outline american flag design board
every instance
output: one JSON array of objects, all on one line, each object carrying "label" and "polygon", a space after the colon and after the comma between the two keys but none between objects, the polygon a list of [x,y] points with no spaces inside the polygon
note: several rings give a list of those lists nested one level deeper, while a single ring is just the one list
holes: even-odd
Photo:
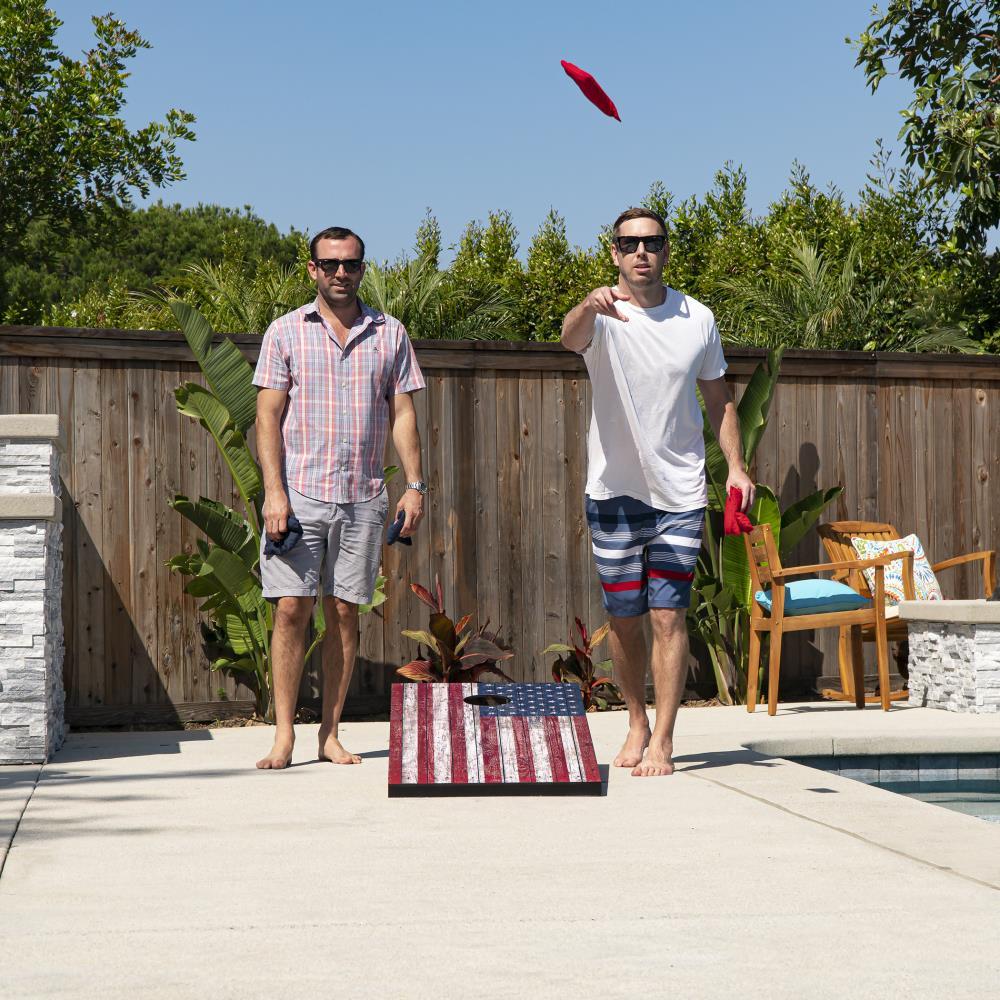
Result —
[{"label": "american flag design board", "polygon": [[601,779],[579,688],[574,684],[443,683],[397,683],[392,685],[388,796],[551,794],[601,794]]}]

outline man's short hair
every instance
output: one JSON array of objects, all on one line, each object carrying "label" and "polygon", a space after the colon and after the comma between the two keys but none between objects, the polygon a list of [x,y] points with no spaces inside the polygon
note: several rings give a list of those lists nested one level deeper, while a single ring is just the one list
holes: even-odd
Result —
[{"label": "man's short hair", "polygon": [[360,249],[360,258],[364,259],[365,251],[364,242],[358,234],[347,228],[341,227],[329,227],[317,233],[310,242],[310,258],[316,260],[316,246],[320,240],[325,239],[341,240],[353,237],[358,242]]},{"label": "man's short hair", "polygon": [[626,221],[641,218],[647,218],[656,222],[660,227],[664,235],[668,235],[667,227],[664,218],[658,213],[652,210],[644,208],[629,208],[618,216],[613,225],[613,231],[617,236],[620,225]]}]

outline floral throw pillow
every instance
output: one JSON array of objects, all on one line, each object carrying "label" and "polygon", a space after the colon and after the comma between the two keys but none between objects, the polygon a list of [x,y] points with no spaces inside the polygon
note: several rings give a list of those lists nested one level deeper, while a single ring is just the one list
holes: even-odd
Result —
[{"label": "floral throw pillow", "polygon": [[[914,554],[913,575],[915,599],[927,601],[943,600],[943,595],[935,575],[925,555],[919,539],[914,533],[897,540],[878,541],[855,537],[850,540],[860,559],[867,559],[900,551],[912,550]],[[886,565],[884,571],[886,604],[894,605],[905,599],[902,576],[903,561],[899,559]],[[873,594],[875,589],[875,568],[867,568],[862,571]]]}]

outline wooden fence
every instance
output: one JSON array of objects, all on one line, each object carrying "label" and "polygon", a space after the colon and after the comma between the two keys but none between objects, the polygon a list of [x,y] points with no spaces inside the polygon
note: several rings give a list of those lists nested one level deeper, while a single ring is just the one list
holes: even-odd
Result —
[{"label": "wooden fence", "polygon": [[[163,567],[169,557],[192,548],[198,533],[166,503],[176,493],[235,501],[231,480],[206,432],[176,411],[173,390],[181,381],[201,379],[181,335],[171,333],[0,327],[0,412],[58,413],[61,417],[65,544],[66,689],[69,719],[79,725],[208,718],[247,710],[248,690],[208,671],[201,650],[195,601],[183,594],[183,579]],[[583,508],[590,387],[581,360],[556,345],[420,342],[416,348],[429,388],[416,396],[429,490],[426,519],[411,549],[395,546],[383,552],[389,599],[379,612],[363,618],[360,657],[347,710],[359,714],[382,709],[394,669],[414,653],[401,628],[425,625],[425,610],[408,591],[410,581],[428,584],[440,573],[448,610],[498,622],[518,654],[510,666],[516,678],[544,680],[550,667],[539,651],[566,636],[576,615],[597,626],[604,619],[590,556]],[[817,488],[840,484],[846,488],[827,516],[884,519],[920,535],[932,559],[1000,544],[1000,358],[789,352],[756,464],[756,479],[773,487],[785,504]],[[788,643],[782,692],[804,691],[837,675],[834,636],[828,632]],[[729,349],[730,377],[738,395],[763,352]],[[941,580],[948,596],[977,596],[975,571],[962,567]],[[813,532],[800,545],[792,561],[823,561]],[[302,682],[306,698],[319,694],[315,664]],[[260,338],[233,337],[253,363]],[[394,504],[402,484],[395,481],[389,493]]]}]

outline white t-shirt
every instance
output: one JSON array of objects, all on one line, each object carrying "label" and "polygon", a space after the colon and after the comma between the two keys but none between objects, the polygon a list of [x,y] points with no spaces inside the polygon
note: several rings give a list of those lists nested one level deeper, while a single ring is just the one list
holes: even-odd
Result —
[{"label": "white t-shirt", "polygon": [[704,471],[703,420],[695,392],[697,381],[721,378],[727,367],[713,313],[702,303],[668,287],[664,304],[648,310],[620,300],[616,305],[629,322],[598,315],[593,340],[582,353],[592,382],[592,413],[588,436],[589,467],[586,494],[596,500],[626,495],[665,511],[691,511],[707,504],[707,492]]}]

